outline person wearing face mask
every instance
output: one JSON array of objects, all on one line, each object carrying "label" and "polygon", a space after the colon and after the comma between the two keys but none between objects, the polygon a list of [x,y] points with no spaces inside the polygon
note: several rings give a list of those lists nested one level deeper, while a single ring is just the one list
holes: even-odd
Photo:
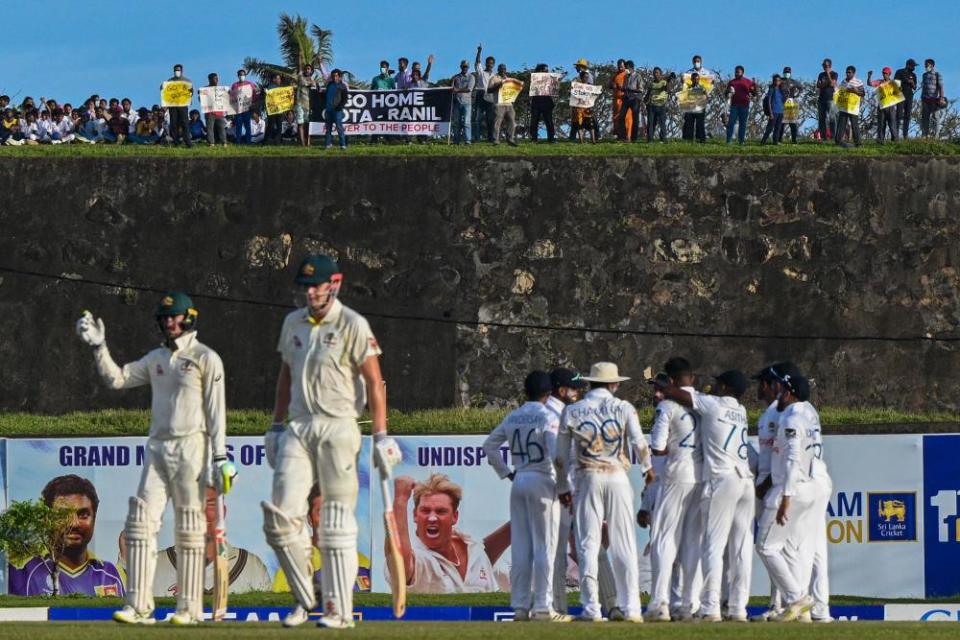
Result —
[{"label": "person wearing face mask", "polygon": [[258,99],[258,89],[256,84],[248,80],[245,68],[237,71],[237,81],[232,84],[230,88],[231,100],[237,112],[234,118],[235,144],[251,144],[251,109]]},{"label": "person wearing face mask", "polygon": [[[182,140],[188,148],[192,148],[192,144],[191,135],[189,127],[189,106],[181,107],[166,107],[167,112],[170,120],[170,132],[175,146],[179,145]],[[183,66],[177,63],[173,68],[173,76],[167,80],[170,81],[191,82],[191,80],[183,75]],[[193,92],[191,87],[191,100]]]},{"label": "person wearing face mask", "polygon": [[[380,63],[380,73],[372,78],[370,84],[372,90],[393,90],[397,89],[396,79],[389,67],[389,62],[383,59]],[[372,135],[370,139],[371,143],[376,143],[381,140],[381,136],[377,135]]]},{"label": "person wearing face mask", "polygon": [[940,73],[935,70],[935,61],[931,59],[925,59],[925,71],[922,76],[921,83],[921,128],[923,137],[938,137],[940,125],[939,111],[945,108],[947,103],[945,98],[943,81]]},{"label": "person wearing face mask", "polygon": [[[802,86],[799,82],[792,78],[792,68],[785,65],[781,79],[781,89],[786,100],[793,100],[799,102],[799,98],[802,90]],[[799,125],[794,121],[789,123],[784,123],[784,127],[789,126],[791,135],[791,140],[793,144],[797,144],[797,138]]]},{"label": "person wearing face mask", "polygon": [[696,73],[699,75],[701,85],[706,86],[715,84],[718,79],[718,75],[712,70],[703,66],[701,56],[698,54],[693,56],[692,61],[692,67],[685,73]]}]

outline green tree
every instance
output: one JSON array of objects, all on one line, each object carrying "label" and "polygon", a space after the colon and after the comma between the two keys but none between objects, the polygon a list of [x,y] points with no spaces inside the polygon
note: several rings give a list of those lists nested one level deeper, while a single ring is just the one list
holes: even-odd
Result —
[{"label": "green tree", "polygon": [[307,19],[300,15],[292,16],[286,13],[281,13],[278,22],[277,31],[282,62],[269,62],[251,57],[244,58],[243,66],[248,72],[257,75],[261,83],[265,85],[272,73],[277,73],[289,81],[294,80],[300,68],[308,62],[318,69],[321,64],[328,65],[333,61],[332,31],[320,28],[317,24],[309,24]]},{"label": "green tree", "polygon": [[75,515],[75,509],[60,507],[49,507],[41,500],[34,501],[13,501],[7,510],[0,514],[0,550],[4,550],[12,562],[25,561],[35,556],[51,558],[51,562],[43,564],[50,573],[54,597],[59,594],[59,562],[66,544],[66,535],[70,531]]}]

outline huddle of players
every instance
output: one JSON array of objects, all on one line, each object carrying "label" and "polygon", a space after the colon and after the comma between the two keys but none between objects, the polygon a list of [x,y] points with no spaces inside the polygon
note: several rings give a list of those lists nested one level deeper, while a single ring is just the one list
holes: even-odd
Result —
[{"label": "huddle of players", "polygon": [[[740,401],[750,385],[746,375],[734,369],[715,376],[710,392],[695,391],[693,369],[684,358],[672,358],[651,382],[657,402],[650,448],[643,437],[635,408],[614,395],[623,378],[612,363],[595,363],[583,378],[566,370],[529,373],[524,385],[528,401],[498,424],[485,443],[488,459],[500,477],[511,479],[512,604],[517,620],[570,621],[555,594],[556,548],[571,534],[560,527],[560,507],[572,508],[583,608],[579,621],[602,621],[597,579],[602,587],[601,539],[605,527],[616,592],[607,606],[608,619],[641,622],[637,549],[632,520],[633,491],[626,474],[634,458],[647,478],[639,522],[651,526],[653,582],[648,621],[746,622],[754,544],[771,578],[771,607],[754,621],[829,621],[826,530],[822,520],[833,488],[823,460],[819,416],[809,401],[810,383],[791,362],[776,363],[755,374],[758,399],[768,404],[759,424],[759,452],[747,442],[748,414]],[[499,446],[508,442],[514,470],[500,457]],[[589,383],[590,390],[580,400],[577,395]]]}]

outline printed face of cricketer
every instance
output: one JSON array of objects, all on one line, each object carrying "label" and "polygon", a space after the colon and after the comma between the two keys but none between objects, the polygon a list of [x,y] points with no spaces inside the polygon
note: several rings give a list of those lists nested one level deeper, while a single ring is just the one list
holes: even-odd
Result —
[{"label": "printed face of cricketer", "polygon": [[453,509],[453,505],[451,497],[443,493],[423,495],[414,513],[414,520],[416,527],[416,535],[426,547],[433,551],[446,555],[445,551],[452,545],[453,527],[457,524],[459,517],[459,512]]},{"label": "printed face of cricketer", "polygon": [[71,561],[81,564],[86,560],[87,548],[92,538],[95,526],[95,516],[91,501],[87,496],[79,494],[57,496],[54,501],[54,508],[65,508],[73,511],[73,519],[65,538],[65,556]]}]

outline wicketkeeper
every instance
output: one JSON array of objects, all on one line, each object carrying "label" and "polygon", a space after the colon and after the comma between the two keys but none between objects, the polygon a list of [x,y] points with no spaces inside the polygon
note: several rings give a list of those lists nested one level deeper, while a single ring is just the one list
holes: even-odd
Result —
[{"label": "wicketkeeper", "polygon": [[127,577],[126,606],[113,614],[113,619],[121,623],[154,624],[154,602],[152,588],[156,563],[156,537],[167,501],[172,497],[175,515],[175,543],[178,557],[177,576],[177,610],[170,621],[175,624],[195,624],[203,619],[203,577],[205,561],[205,535],[204,492],[208,477],[207,468],[208,453],[212,450],[214,464],[213,479],[218,493],[229,493],[237,468],[227,459],[225,444],[225,394],[223,364],[217,353],[198,341],[196,329],[198,313],[188,295],[172,291],[161,299],[154,316],[165,339],[163,345],[121,368],[113,360],[105,343],[104,322],[86,311],[75,326],[81,339],[92,347],[98,372],[106,385],[113,389],[124,389],[150,384],[152,391],[151,422],[140,483],[136,495],[130,498],[125,530],[127,550]]},{"label": "wicketkeeper", "polygon": [[[365,403],[369,405],[374,443],[374,461],[381,474],[388,475],[401,458],[397,443],[386,435],[386,394],[378,360],[381,350],[365,318],[337,300],[343,278],[336,263],[326,255],[308,256],[301,264],[294,282],[304,290],[306,307],[291,312],[285,318],[277,348],[282,359],[276,391],[274,421],[265,438],[267,460],[274,470],[272,502],[263,502],[265,538],[276,553],[298,605],[282,622],[289,627],[304,623],[320,599],[323,615],[317,626],[332,628],[352,628],[353,588],[358,570],[355,509],[358,490],[357,460],[362,438],[356,421]],[[305,524],[307,497],[317,479],[323,496],[318,537],[322,566],[320,595],[313,592],[310,539]]]}]

